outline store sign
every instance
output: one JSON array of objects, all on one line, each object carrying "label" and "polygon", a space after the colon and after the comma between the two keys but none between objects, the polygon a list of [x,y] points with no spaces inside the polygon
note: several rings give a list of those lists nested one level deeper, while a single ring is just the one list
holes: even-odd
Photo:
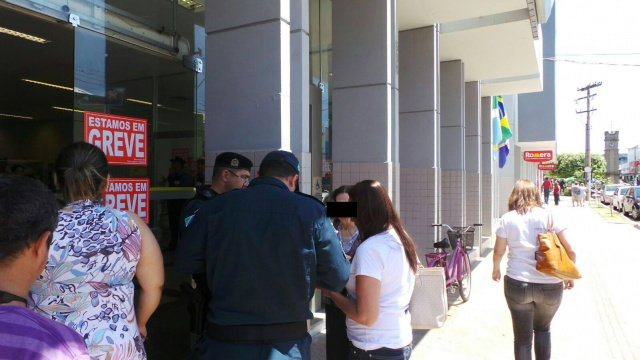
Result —
[{"label": "store sign", "polygon": [[105,205],[108,207],[124,211],[129,211],[137,214],[145,223],[149,224],[149,204],[150,200],[149,191],[150,179],[136,179],[114,178],[110,178],[109,183],[104,195]]},{"label": "store sign", "polygon": [[147,166],[147,121],[143,119],[132,118],[99,113],[85,112],[84,133],[84,138],[86,142],[93,144],[101,148],[104,152],[110,165],[132,165]]},{"label": "store sign", "polygon": [[538,164],[538,170],[545,171],[551,171],[556,169],[556,164]]},{"label": "store sign", "polygon": [[524,160],[530,162],[546,162],[552,160],[553,156],[553,152],[551,151],[524,151],[523,154]]}]

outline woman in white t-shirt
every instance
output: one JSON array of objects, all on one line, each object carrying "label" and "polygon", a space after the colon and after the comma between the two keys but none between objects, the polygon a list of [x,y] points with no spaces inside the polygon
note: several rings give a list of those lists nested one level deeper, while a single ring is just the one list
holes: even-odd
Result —
[{"label": "woman in white t-shirt", "polygon": [[347,332],[351,345],[348,358],[352,360],[374,359],[405,360],[410,358],[412,337],[411,319],[408,308],[414,286],[418,262],[415,245],[410,237],[405,231],[390,199],[382,185],[378,181],[364,180],[355,185],[349,193],[351,201],[357,202],[357,216],[355,222],[363,241],[357,250],[353,259],[350,278],[346,286],[348,298],[339,293],[323,291],[347,316]]},{"label": "woman in white t-shirt", "polygon": [[508,245],[509,248],[508,259],[504,288],[505,295],[512,317],[514,336],[514,352],[516,360],[532,359],[532,343],[534,343],[535,355],[536,360],[550,359],[551,342],[550,329],[551,322],[560,305],[564,289],[573,289],[574,280],[564,280],[536,271],[536,254],[538,247],[538,234],[547,232],[548,223],[552,226],[570,258],[575,262],[576,255],[567,239],[567,229],[554,221],[551,213],[543,208],[539,191],[531,181],[519,180],[513,189],[509,198],[509,212],[502,216],[496,231],[496,243],[494,249],[492,279],[499,282],[501,278],[500,264]]}]

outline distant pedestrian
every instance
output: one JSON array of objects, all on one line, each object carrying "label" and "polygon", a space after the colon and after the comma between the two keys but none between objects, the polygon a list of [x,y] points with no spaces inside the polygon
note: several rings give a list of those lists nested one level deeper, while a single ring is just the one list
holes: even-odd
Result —
[{"label": "distant pedestrian", "polygon": [[583,207],[584,207],[586,198],[587,189],[584,183],[580,183],[579,188],[580,194],[580,206]]},{"label": "distant pedestrian", "polygon": [[[87,347],[82,336],[72,329],[60,323],[42,316],[26,308],[29,288],[44,270],[47,261],[52,234],[58,224],[58,203],[50,191],[41,183],[32,179],[0,173],[0,359],[23,360],[43,360],[47,359],[68,360],[90,360]],[[62,279],[58,284],[51,283],[52,288],[67,286]],[[51,307],[62,306],[55,303],[50,303]]]},{"label": "distant pedestrian", "polygon": [[511,315],[514,335],[514,354],[516,360],[532,360],[532,347],[534,348],[536,360],[548,360],[551,356],[551,337],[550,330],[551,322],[560,305],[563,294],[563,288],[568,290],[574,287],[574,280],[564,280],[536,271],[536,262],[537,234],[547,232],[548,225],[553,228],[570,258],[575,262],[576,256],[568,240],[567,228],[561,223],[555,220],[551,212],[543,208],[537,187],[528,180],[519,180],[514,187],[509,198],[509,212],[502,216],[496,231],[496,243],[494,249],[492,279],[499,282],[501,278],[500,264],[508,246],[509,251],[507,268],[504,285],[504,292]]},{"label": "distant pedestrian", "polygon": [[555,181],[554,186],[554,202],[556,206],[558,206],[560,201],[560,195],[561,187],[558,181]]},{"label": "distant pedestrian", "polygon": [[580,206],[580,190],[579,185],[577,181],[575,181],[571,187],[572,204],[574,208],[576,205]]},{"label": "distant pedestrian", "polygon": [[550,193],[553,187],[553,185],[552,181],[550,181],[548,177],[545,177],[544,180],[542,187],[543,187],[544,193],[544,198],[545,204],[548,204],[549,200]]}]

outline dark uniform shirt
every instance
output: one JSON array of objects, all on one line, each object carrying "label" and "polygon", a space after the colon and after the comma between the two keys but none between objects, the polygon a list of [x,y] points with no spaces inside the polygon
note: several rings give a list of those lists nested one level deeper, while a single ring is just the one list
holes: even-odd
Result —
[{"label": "dark uniform shirt", "polygon": [[312,197],[291,192],[281,180],[268,177],[261,177],[253,180],[247,189],[219,195],[204,204],[187,227],[185,236],[189,241],[181,244],[176,253],[176,270],[185,273],[200,273],[205,271],[212,298],[209,304],[208,321],[221,325],[268,324],[298,322],[313,318],[308,305],[314,294],[316,284],[331,291],[341,291],[345,286],[350,274],[350,265],[345,257],[330,220],[326,216],[324,205]]},{"label": "dark uniform shirt", "polygon": [[[212,199],[219,194],[212,189],[210,185],[204,185],[196,188],[196,193],[192,199],[185,205],[182,211],[180,218],[180,225],[181,233],[185,234],[186,227],[189,222],[193,220],[193,217],[198,210],[204,205],[204,203]],[[183,240],[185,237],[183,234]]]}]

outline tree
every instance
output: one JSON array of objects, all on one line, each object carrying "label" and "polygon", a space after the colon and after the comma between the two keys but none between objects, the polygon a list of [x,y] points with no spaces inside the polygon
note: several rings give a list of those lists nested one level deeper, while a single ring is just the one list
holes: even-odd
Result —
[{"label": "tree", "polygon": [[[585,157],[585,153],[567,153],[563,154],[558,154],[556,170],[549,172],[549,177],[562,178],[566,178],[573,177],[576,181],[585,182],[584,175]],[[593,180],[602,180],[606,182],[606,161],[602,155],[592,154],[591,163]]]}]

